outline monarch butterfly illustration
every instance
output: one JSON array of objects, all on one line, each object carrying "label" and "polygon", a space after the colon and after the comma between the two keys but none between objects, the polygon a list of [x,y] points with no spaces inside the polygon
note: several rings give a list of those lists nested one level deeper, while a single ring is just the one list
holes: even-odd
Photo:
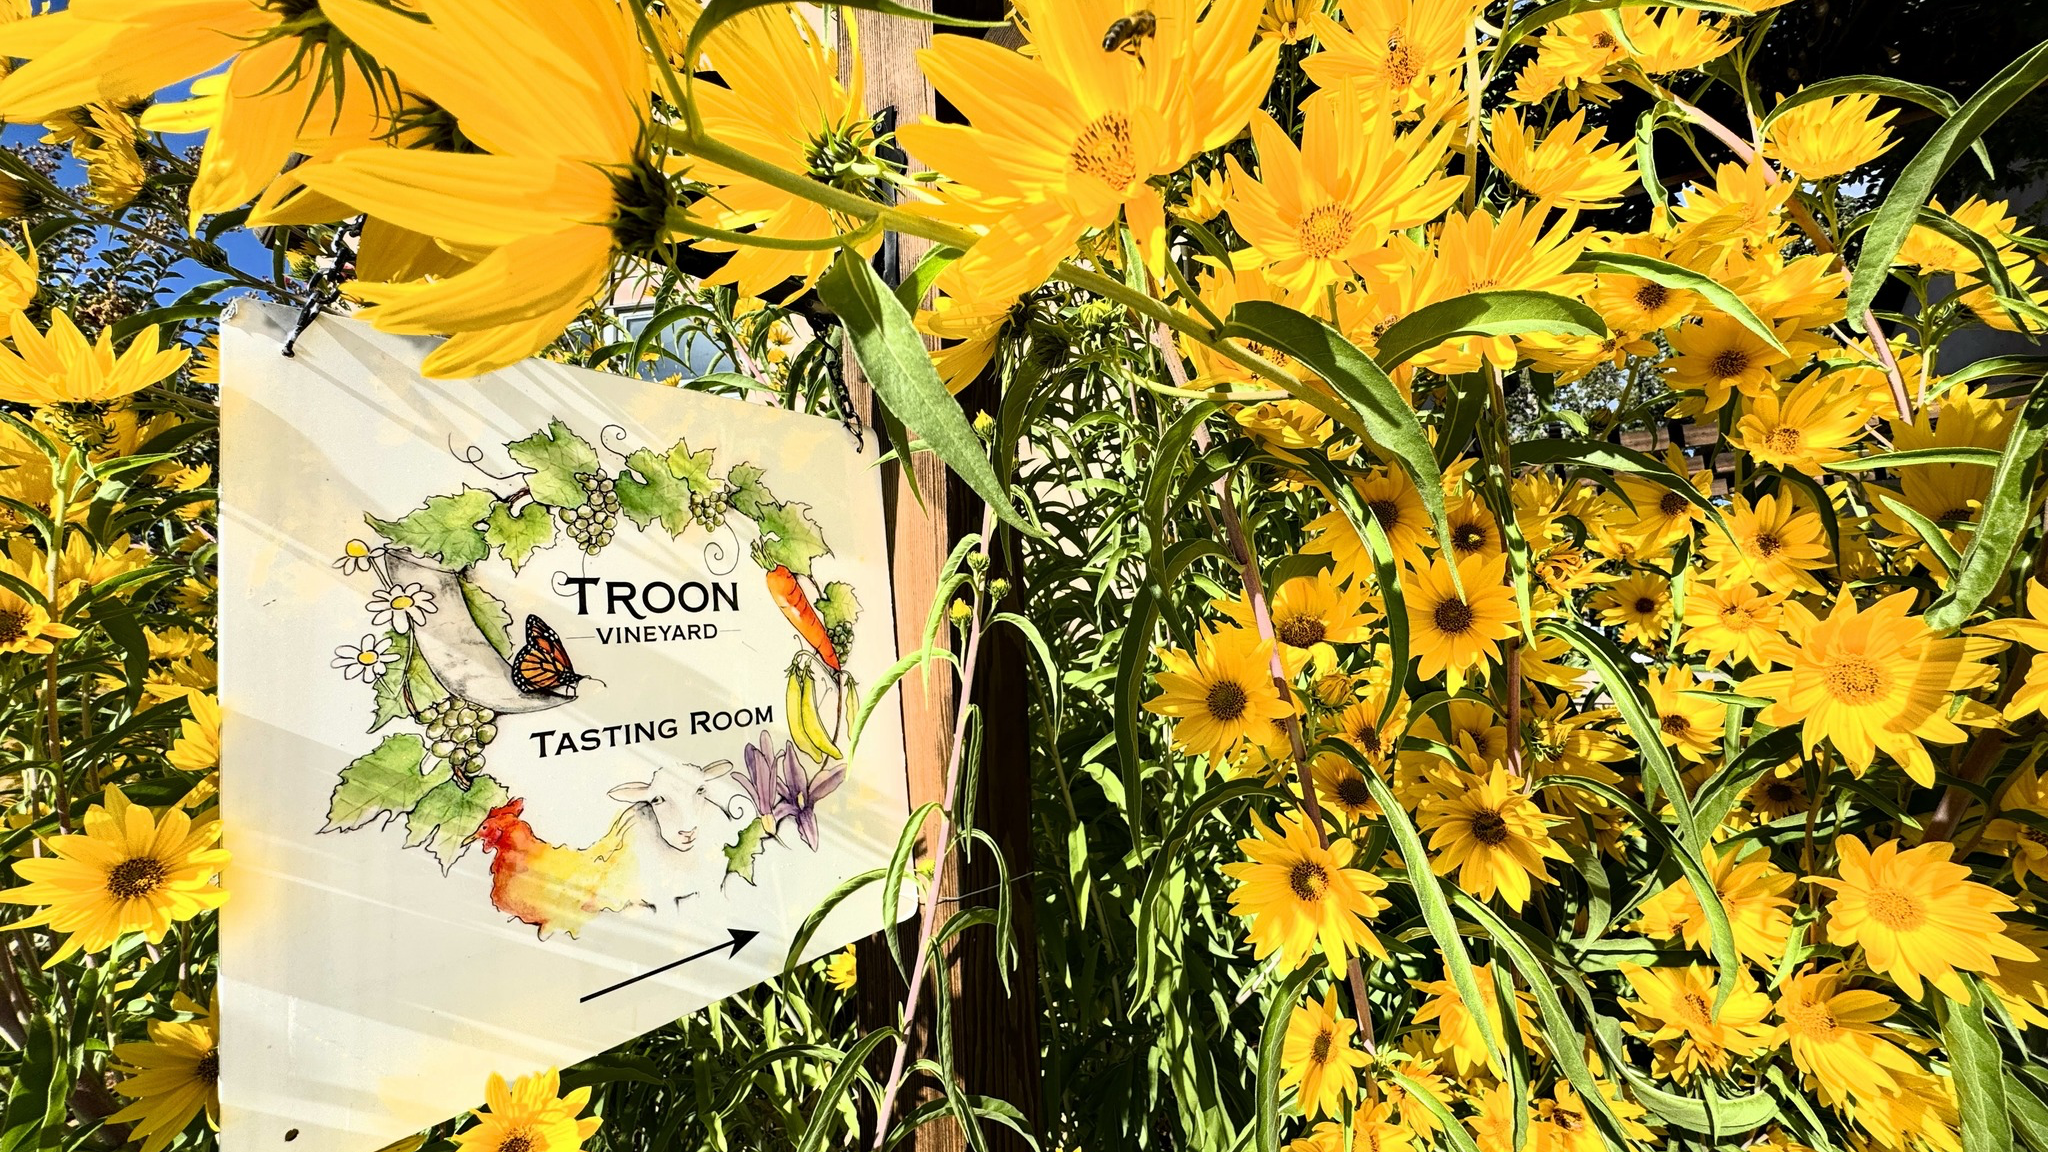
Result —
[{"label": "monarch butterfly illustration", "polygon": [[513,658],[511,668],[514,684],[523,692],[573,696],[576,683],[590,678],[575,672],[566,648],[552,627],[535,615],[527,615],[525,629],[526,642]]}]

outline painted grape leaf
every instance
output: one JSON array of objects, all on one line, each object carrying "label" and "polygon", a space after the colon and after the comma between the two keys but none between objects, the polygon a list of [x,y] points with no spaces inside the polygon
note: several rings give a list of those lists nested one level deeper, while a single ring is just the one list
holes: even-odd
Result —
[{"label": "painted grape leaf", "polygon": [[547,506],[536,500],[528,502],[517,516],[509,514],[509,504],[499,503],[492,508],[486,523],[485,538],[487,544],[497,547],[501,555],[511,566],[516,574],[536,550],[550,546],[555,539],[555,524]]},{"label": "painted grape leaf", "polygon": [[825,585],[814,604],[824,625],[829,629],[854,623],[859,617],[860,605],[851,585],[840,580]]},{"label": "painted grape leaf", "polygon": [[668,455],[668,469],[673,476],[686,484],[690,491],[702,494],[709,494],[718,490],[722,485],[711,477],[711,468],[714,458],[714,450],[707,449],[694,453],[689,452],[686,440],[679,439]]},{"label": "painted grape leaf", "polygon": [[796,502],[765,505],[756,520],[761,535],[753,547],[755,559],[765,570],[782,566],[797,574],[809,576],[813,559],[829,553],[821,529],[808,515],[809,505]]},{"label": "painted grape leaf", "polygon": [[426,776],[421,773],[427,750],[420,736],[410,733],[388,736],[375,749],[351,762],[340,773],[340,782],[333,791],[327,821],[322,831],[353,831],[379,818],[413,810],[423,797],[450,780],[445,764]]},{"label": "painted grape leaf", "polygon": [[626,458],[626,465],[615,478],[615,491],[624,514],[643,530],[657,520],[673,536],[680,536],[691,523],[688,486],[673,473],[662,457],[648,449],[639,449]]},{"label": "painted grape leaf", "polygon": [[452,779],[447,779],[418,800],[407,817],[405,847],[423,846],[439,860],[445,873],[450,870],[467,848],[491,810],[504,804],[509,797],[502,786],[491,776],[476,776],[466,791]]},{"label": "painted grape leaf", "polygon": [[764,509],[775,504],[774,498],[761,481],[765,473],[763,469],[750,463],[742,463],[734,466],[728,471],[727,482],[733,490],[729,499],[732,507],[746,518],[758,520]]},{"label": "painted grape leaf", "polygon": [[500,656],[510,659],[513,650],[512,637],[513,618],[503,601],[473,582],[465,580],[459,582],[469,615],[485,639]]},{"label": "painted grape leaf", "polygon": [[754,884],[754,869],[757,858],[765,849],[766,828],[761,820],[753,820],[741,831],[735,842],[722,850],[727,862],[726,874],[738,876],[750,884]]},{"label": "painted grape leaf", "polygon": [[506,446],[511,459],[534,471],[528,478],[528,487],[535,500],[548,505],[573,508],[585,503],[586,494],[576,476],[599,470],[598,457],[591,446],[559,420],[553,420],[547,429]]},{"label": "painted grape leaf", "polygon": [[405,698],[406,677],[410,676],[410,689],[414,706],[422,706],[436,702],[445,697],[447,693],[416,650],[411,648],[406,638],[395,632],[387,631],[385,635],[396,651],[407,653],[406,657],[389,663],[374,684],[375,717],[368,731],[374,732],[392,720],[410,715]]},{"label": "painted grape leaf", "polygon": [[490,550],[480,526],[499,499],[495,493],[466,486],[458,495],[429,497],[421,508],[395,521],[385,521],[368,515],[364,518],[372,528],[392,543],[436,560],[449,568],[465,568],[485,558]]}]

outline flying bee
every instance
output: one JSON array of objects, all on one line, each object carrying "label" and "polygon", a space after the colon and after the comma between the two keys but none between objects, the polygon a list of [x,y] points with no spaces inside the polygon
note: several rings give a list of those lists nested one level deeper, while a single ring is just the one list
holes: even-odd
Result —
[{"label": "flying bee", "polygon": [[1102,42],[1102,47],[1105,52],[1121,51],[1138,57],[1143,63],[1142,50],[1144,42],[1156,34],[1158,21],[1156,15],[1149,10],[1142,9],[1114,21],[1109,27]]}]

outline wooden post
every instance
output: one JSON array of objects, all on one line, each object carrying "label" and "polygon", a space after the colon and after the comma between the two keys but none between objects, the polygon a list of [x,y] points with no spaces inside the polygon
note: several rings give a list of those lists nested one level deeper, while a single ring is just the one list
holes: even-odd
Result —
[{"label": "wooden post", "polygon": [[[1036,1128],[1042,1104],[1036,1019],[1039,1003],[1030,879],[1029,675],[1020,639],[1000,628],[984,640],[975,696],[983,721],[981,788],[974,798],[977,825],[994,837],[1009,865],[1019,964],[1005,995],[992,933],[985,928],[970,929],[948,947],[942,972],[953,1029],[955,1070],[967,1091],[1000,1098],[1020,1108]],[[900,463],[884,469],[885,516],[891,547],[898,651],[908,653],[923,646],[927,610],[937,589],[939,570],[957,539],[980,528],[981,504],[930,452],[918,452],[908,464],[917,482],[914,495]],[[893,109],[897,125],[934,117],[935,96],[915,64],[915,52],[931,43],[931,25],[918,20],[842,9],[843,18],[856,17],[869,110]],[[950,670],[939,666],[926,678],[915,673],[900,683],[911,807],[942,799],[957,705]],[[883,938],[877,935],[858,946],[858,1011],[864,1028],[895,1025],[906,989]],[[999,870],[985,849],[965,861],[950,861],[942,891],[941,922],[958,907],[994,903]],[[921,1128],[914,1145],[918,1152],[957,1152],[967,1147],[965,1135],[948,1122]],[[931,246],[927,240],[897,236],[892,281],[906,276]],[[872,417],[873,392],[849,355],[843,359],[855,411]],[[969,409],[995,409],[1000,391],[986,380],[961,397]],[[935,1056],[929,1010],[915,1024],[912,1056]],[[899,1117],[938,1091],[927,1079],[913,1078],[905,1088],[916,1095],[896,1110]],[[1029,1147],[1006,1127],[988,1127],[990,1146],[1005,1150]],[[917,945],[914,919],[898,931],[906,958]],[[929,861],[937,826],[928,823],[918,858]],[[841,27],[842,76],[849,74],[847,36]],[[990,573],[1007,574],[1011,567],[998,558]],[[931,0],[906,0],[911,6],[931,10]]]}]

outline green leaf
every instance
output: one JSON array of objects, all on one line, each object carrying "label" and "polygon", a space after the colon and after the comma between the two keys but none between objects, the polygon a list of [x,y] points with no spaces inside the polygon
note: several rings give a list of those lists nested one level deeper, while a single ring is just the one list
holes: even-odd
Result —
[{"label": "green leaf", "polygon": [[1551,293],[1521,290],[1495,290],[1475,292],[1430,304],[1394,323],[1377,339],[1375,361],[1382,369],[1393,370],[1417,355],[1450,340],[1472,336],[1497,336],[1536,332],[1604,337],[1608,330],[1599,314],[1584,304]]},{"label": "green leaf", "polygon": [[1925,621],[1940,632],[1953,629],[1968,619],[2003,578],[2022,537],[2031,525],[2032,494],[2044,449],[2048,447],[2048,377],[2037,383],[2013,424],[1968,545],[1953,572],[1947,591],[1926,610]]},{"label": "green leaf", "polygon": [[766,826],[761,819],[750,821],[740,832],[733,843],[723,847],[722,852],[726,861],[725,875],[736,875],[751,885],[755,884],[754,869],[756,861],[765,848]]},{"label": "green leaf", "polygon": [[341,771],[322,832],[355,830],[377,819],[411,811],[424,796],[451,777],[446,765],[440,765],[430,774],[421,773],[427,752],[423,739],[414,733],[387,736],[375,749],[351,762]]},{"label": "green leaf", "polygon": [[553,545],[555,536],[555,524],[547,506],[537,501],[529,501],[516,516],[509,514],[509,504],[499,503],[493,506],[487,519],[484,537],[487,544],[498,548],[501,557],[510,564],[515,573],[528,561],[534,551]]},{"label": "green leaf", "polygon": [[680,536],[691,524],[688,485],[671,473],[668,462],[652,450],[643,448],[630,453],[614,480],[614,491],[620,503],[620,510],[643,531],[656,521],[673,536]]},{"label": "green leaf", "polygon": [[1618,274],[1634,276],[1670,288],[1694,292],[1718,309],[1734,319],[1768,345],[1780,352],[1786,351],[1770,324],[1759,317],[1731,290],[1710,277],[1664,260],[1632,253],[1602,252],[1584,254],[1570,270],[1579,273]]},{"label": "green leaf", "polygon": [[832,890],[806,917],[793,937],[784,958],[783,972],[792,971],[800,961],[810,941],[826,919],[840,904],[866,886],[881,880],[886,875],[886,869],[878,867],[847,878]]},{"label": "green leaf", "polygon": [[574,508],[584,504],[587,495],[577,476],[599,471],[599,460],[594,449],[560,420],[553,420],[548,428],[506,446],[511,459],[533,471],[527,480],[530,493],[538,502],[558,507]]},{"label": "green leaf", "polygon": [[667,459],[668,471],[677,479],[683,481],[691,492],[709,494],[717,491],[724,486],[712,478],[711,469],[715,454],[713,449],[704,449],[695,453],[690,452],[685,440],[679,439],[669,452]]},{"label": "green leaf", "polygon": [[848,1095],[855,1079],[864,1074],[864,1066],[870,1054],[884,1042],[897,1036],[896,1028],[884,1027],[868,1033],[852,1046],[820,1093],[797,1146],[797,1152],[819,1152],[826,1147],[831,1134],[840,1123],[840,1104]]},{"label": "green leaf", "polygon": [[513,652],[512,635],[513,619],[504,602],[472,581],[464,580],[459,583],[469,615],[485,639],[499,655],[509,660]]},{"label": "green leaf", "polygon": [[2048,372],[2048,355],[2014,355],[1981,359],[1943,377],[1941,384],[1944,389],[1981,379],[2005,377],[2039,378]]},{"label": "green leaf", "polygon": [[1654,802],[1655,791],[1661,790],[1678,813],[1683,842],[1693,857],[1697,857],[1703,842],[1695,835],[1692,805],[1670,753],[1663,743],[1656,713],[1639,680],[1639,669],[1610,640],[1574,620],[1550,619],[1539,624],[1539,633],[1565,640],[1586,657],[1628,725],[1644,770],[1645,803]]},{"label": "green leaf", "polygon": [[1390,456],[1409,474],[1433,523],[1444,554],[1455,555],[1446,518],[1442,480],[1432,448],[1411,407],[1380,366],[1328,324],[1276,303],[1256,300],[1240,303],[1232,310],[1226,336],[1247,337],[1286,352],[1332,386],[1345,402],[1331,405],[1313,390],[1302,396],[1370,440],[1382,457]]},{"label": "green leaf", "polygon": [[949,467],[1006,523],[1030,536],[1044,535],[1018,513],[982,442],[958,402],[945,388],[907,311],[866,261],[849,250],[841,255],[818,281],[818,295],[846,326],[856,358],[882,404]]},{"label": "green leaf", "polygon": [[1962,464],[1995,467],[2000,459],[1999,451],[1988,448],[1959,447],[1904,450],[1887,452],[1823,464],[1828,470],[1850,472],[1899,468],[1935,464]]},{"label": "green leaf", "polygon": [[1795,726],[1775,730],[1753,740],[1696,792],[1694,821],[1695,839],[1703,843],[1707,841],[1739,800],[1763,774],[1799,754],[1801,749],[1799,728]]},{"label": "green leaf", "polygon": [[424,846],[441,863],[444,873],[450,870],[474,839],[482,823],[492,810],[504,804],[510,798],[503,787],[491,776],[474,776],[467,791],[452,779],[447,780],[419,799],[407,817],[405,847]]},{"label": "green leaf", "polygon": [[1873,494],[1886,508],[1913,528],[1948,573],[1955,573],[1961,565],[1961,558],[1938,524],[1910,506],[1880,491]]},{"label": "green leaf", "polygon": [[753,547],[753,557],[764,570],[782,566],[799,575],[810,575],[814,559],[831,553],[820,528],[808,515],[809,506],[795,501],[763,507],[755,521],[761,534]]},{"label": "green leaf", "polygon": [[1258,1152],[1279,1152],[1279,1086],[1285,1067],[1283,1055],[1288,1022],[1308,983],[1317,974],[1318,966],[1310,961],[1289,975],[1275,990],[1267,1005],[1259,1044],[1256,1080],[1256,1132],[1255,1147]]},{"label": "green leaf", "polygon": [[2014,1127],[2008,1108],[2003,1054],[1983,1012],[1991,992],[1976,975],[1964,975],[1973,997],[1969,1004],[1956,1004],[1945,995],[1937,994],[1934,1000],[1960,1112],[1963,1152],[2012,1152]]},{"label": "green leaf", "polygon": [[499,499],[496,493],[466,486],[459,495],[429,497],[422,507],[395,521],[385,521],[366,514],[366,522],[384,538],[421,556],[431,558],[452,569],[466,568],[484,559],[490,551],[480,526]]},{"label": "green leaf", "polygon": [[2038,1096],[2011,1073],[2005,1073],[2004,1080],[2006,1098],[2015,1130],[2032,1152],[2048,1152],[2048,1105],[2044,1105]]},{"label": "green leaf", "polygon": [[861,606],[851,585],[841,580],[825,584],[813,605],[827,629],[854,624],[859,617]]},{"label": "green leaf", "polygon": [[732,508],[748,519],[758,519],[764,509],[774,505],[777,501],[762,481],[766,472],[757,465],[743,462],[729,469],[726,479],[731,491],[729,497]]},{"label": "green leaf", "polygon": [[1889,275],[1892,264],[1940,179],[1961,156],[1998,119],[2048,77],[2048,41],[2030,48],[1986,83],[1937,129],[1891,185],[1866,229],[1851,280],[1846,309],[1850,322],[1861,330],[1864,315]]},{"label": "green leaf", "polygon": [[391,720],[412,715],[405,696],[410,691],[412,706],[420,707],[437,702],[448,695],[410,638],[389,630],[385,634],[402,657],[388,664],[374,685],[375,716],[369,730],[375,732]]}]

